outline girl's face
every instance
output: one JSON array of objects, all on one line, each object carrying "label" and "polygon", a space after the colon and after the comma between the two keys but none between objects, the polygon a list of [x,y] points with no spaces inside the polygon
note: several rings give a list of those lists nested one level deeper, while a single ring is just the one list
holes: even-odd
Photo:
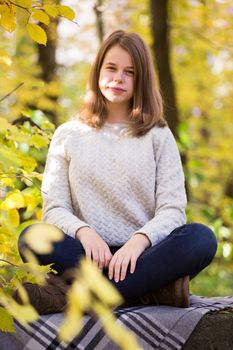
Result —
[{"label": "girl's face", "polygon": [[134,80],[134,70],[132,61],[131,57],[127,51],[122,48],[117,44],[109,49],[105,55],[102,66],[101,67],[99,79],[99,88],[102,94],[106,99],[109,102],[129,105],[129,103],[133,96]]}]

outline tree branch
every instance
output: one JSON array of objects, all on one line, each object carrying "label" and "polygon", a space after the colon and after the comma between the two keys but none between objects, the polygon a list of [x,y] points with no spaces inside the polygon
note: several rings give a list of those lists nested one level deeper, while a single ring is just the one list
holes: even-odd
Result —
[{"label": "tree branch", "polygon": [[0,103],[1,102],[8,97],[19,88],[25,83],[23,82],[22,82],[19,84],[11,91],[3,97],[0,99]]}]

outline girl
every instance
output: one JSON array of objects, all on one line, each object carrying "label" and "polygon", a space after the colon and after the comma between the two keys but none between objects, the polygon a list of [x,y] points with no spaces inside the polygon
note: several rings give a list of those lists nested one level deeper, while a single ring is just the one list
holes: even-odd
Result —
[{"label": "girl", "polygon": [[[181,161],[174,138],[163,116],[162,100],[155,82],[154,71],[148,48],[139,35],[121,30],[116,30],[102,44],[92,67],[83,111],[78,118],[67,122],[57,128],[50,146],[42,184],[43,206],[43,221],[58,226],[64,233],[64,240],[54,244],[53,253],[46,255],[36,255],[42,265],[52,263],[60,275],[77,265],[83,255],[94,261],[127,301],[153,293],[154,303],[185,307],[189,307],[189,281],[211,262],[216,252],[217,244],[215,236],[209,228],[201,224],[186,224],[185,210],[186,198]],[[21,235],[19,241],[19,250],[23,259],[24,234],[27,229]],[[40,305],[44,303],[42,292],[34,298]],[[39,287],[41,292],[47,287]],[[56,311],[51,307],[50,312]]]}]

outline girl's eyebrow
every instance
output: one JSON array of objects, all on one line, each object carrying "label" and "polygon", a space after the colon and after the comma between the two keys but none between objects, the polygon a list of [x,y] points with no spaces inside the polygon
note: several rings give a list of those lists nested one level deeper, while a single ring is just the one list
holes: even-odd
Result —
[{"label": "girl's eyebrow", "polygon": [[[112,62],[106,62],[105,65],[109,65],[116,66],[116,64]],[[127,66],[126,68],[132,69],[135,67],[131,66]]]}]

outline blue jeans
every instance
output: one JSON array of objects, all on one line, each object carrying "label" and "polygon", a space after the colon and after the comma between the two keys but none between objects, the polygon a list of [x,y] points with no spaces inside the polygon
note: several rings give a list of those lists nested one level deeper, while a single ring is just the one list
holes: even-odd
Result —
[{"label": "blue jeans", "polygon": [[[138,297],[154,291],[183,276],[189,275],[190,279],[194,278],[197,274],[210,264],[217,250],[217,241],[215,236],[211,229],[201,224],[193,223],[191,224],[186,224],[173,230],[165,239],[158,244],[145,250],[138,258],[135,272],[132,275],[128,270],[125,280],[117,282],[111,279],[111,282],[118,290],[126,300]],[[85,255],[83,247],[79,240],[74,239],[68,235],[64,235],[64,240],[54,243],[54,250],[49,254],[43,255],[35,254],[40,264],[43,265],[54,263],[53,267],[59,274],[63,274],[67,270],[78,266],[81,257]],[[23,250],[26,245],[24,238],[24,234],[28,228],[26,228],[20,235],[18,244],[21,257],[25,261],[23,254]],[[112,255],[121,247],[110,247]],[[108,278],[107,269],[102,272]]]}]

